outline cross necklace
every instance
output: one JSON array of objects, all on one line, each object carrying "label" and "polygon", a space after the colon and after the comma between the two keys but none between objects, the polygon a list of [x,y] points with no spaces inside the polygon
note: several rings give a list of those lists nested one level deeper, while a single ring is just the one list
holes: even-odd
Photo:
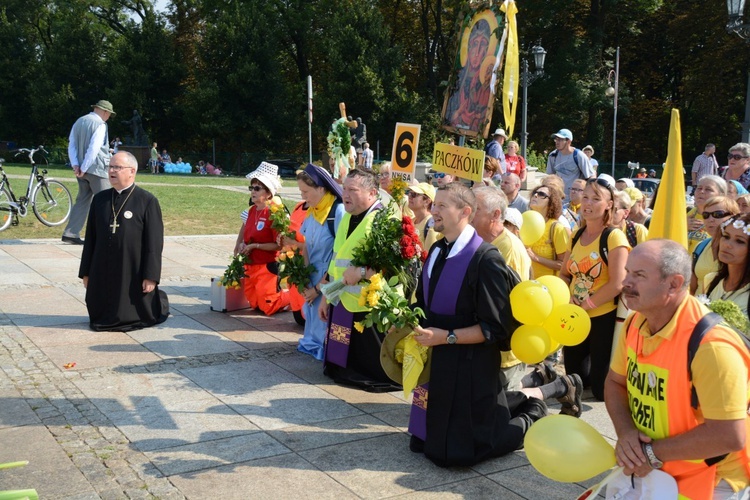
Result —
[{"label": "cross necklace", "polygon": [[117,218],[127,202],[129,198],[135,190],[135,184],[119,209],[115,213],[115,202],[114,189],[112,194],[112,198],[111,202],[112,204],[113,222],[109,225],[112,229],[112,234],[116,234],[116,229],[120,226],[117,222]]}]

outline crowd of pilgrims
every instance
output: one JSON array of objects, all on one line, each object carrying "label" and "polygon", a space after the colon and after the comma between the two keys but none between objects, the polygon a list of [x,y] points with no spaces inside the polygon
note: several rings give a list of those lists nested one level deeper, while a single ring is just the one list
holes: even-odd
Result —
[{"label": "crowd of pilgrims", "polygon": [[[581,416],[581,394],[586,387],[602,402],[616,325],[628,314],[619,298],[629,250],[646,240],[653,200],[637,189],[629,179],[616,180],[605,174],[593,179],[574,181],[566,198],[562,178],[548,174],[524,199],[518,174],[499,175],[488,160],[485,182],[469,190],[466,182],[443,173],[434,173],[430,182],[412,182],[401,199],[392,199],[390,163],[383,163],[377,172],[355,168],[339,183],[325,169],[309,164],[296,178],[302,200],[291,211],[291,227],[297,238],[280,237],[270,224],[269,204],[282,188],[275,165],[264,163],[250,175],[250,205],[243,215],[234,253],[249,256],[244,287],[249,304],[268,315],[284,310],[299,311],[306,320],[297,350],[323,362],[325,373],[336,382],[375,392],[400,390],[400,380],[392,380],[383,368],[390,355],[382,352],[394,344],[387,336],[372,329],[352,333],[351,325],[366,313],[366,308],[329,305],[320,287],[336,278],[351,286],[372,276],[373,269],[350,267],[351,248],[366,232],[372,212],[393,201],[402,215],[410,217],[428,254],[413,301],[426,311],[427,317],[417,329],[427,345],[433,345],[431,364],[414,393],[410,426],[412,452],[422,452],[438,465],[465,465],[510,452],[522,446],[524,433],[534,421],[548,414],[544,400],[559,400],[562,414]],[[731,234],[725,221],[750,223],[748,199],[721,176],[704,176],[694,188],[694,207],[688,212],[689,246],[695,263],[690,292],[735,302],[747,316],[749,294],[748,234]],[[506,331],[509,291],[502,271],[508,266],[524,280],[557,275],[570,285],[571,301],[581,306],[591,318],[591,333],[581,345],[563,348],[538,365],[527,367],[509,351],[510,331]],[[315,269],[305,290],[282,289],[271,265],[284,246],[297,246]],[[539,212],[546,222],[541,239],[526,247],[519,237],[525,209]],[[436,332],[442,331],[449,344],[458,337],[458,346],[435,344]],[[443,262],[458,262],[467,249],[471,250],[459,271]]]}]

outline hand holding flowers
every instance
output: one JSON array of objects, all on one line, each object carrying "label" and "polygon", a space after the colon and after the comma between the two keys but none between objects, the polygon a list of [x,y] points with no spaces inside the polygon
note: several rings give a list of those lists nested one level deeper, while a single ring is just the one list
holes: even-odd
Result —
[{"label": "hand holding flowers", "polygon": [[419,323],[419,318],[424,318],[424,312],[421,308],[410,309],[408,300],[404,296],[398,281],[398,277],[394,276],[387,280],[378,272],[370,278],[368,284],[363,286],[359,299],[359,305],[371,308],[367,315],[362,321],[354,324],[355,329],[361,332],[367,327],[373,326],[383,334],[393,328],[415,328]]},{"label": "hand holding flowers", "polygon": [[314,266],[307,263],[299,248],[285,247],[279,253],[277,257],[279,277],[286,280],[289,285],[296,286],[302,295],[310,283],[310,278],[315,270]]},{"label": "hand holding flowers", "polygon": [[241,279],[245,277],[245,265],[248,261],[248,257],[240,252],[238,255],[234,256],[228,267],[218,282],[218,286],[223,286],[228,289],[233,288],[238,290],[241,288],[240,283]]}]

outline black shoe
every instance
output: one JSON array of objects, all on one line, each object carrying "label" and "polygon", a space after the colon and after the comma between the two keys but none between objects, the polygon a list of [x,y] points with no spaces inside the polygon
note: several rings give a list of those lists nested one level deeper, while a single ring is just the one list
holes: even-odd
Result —
[{"label": "black shoe", "polygon": [[581,403],[583,388],[582,380],[578,374],[573,374],[562,377],[562,379],[568,389],[567,394],[562,397],[556,399],[561,403],[562,407],[560,413],[578,418],[582,412],[582,403]]},{"label": "black shoe", "polygon": [[410,444],[409,446],[411,451],[415,453],[424,453],[425,442],[421,439],[413,435],[410,438]]},{"label": "black shoe", "polygon": [[83,240],[79,237],[75,237],[63,235],[61,239],[62,241],[63,242],[76,245],[82,245],[84,244],[84,240]]},{"label": "black shoe", "polygon": [[546,404],[541,400],[533,397],[529,397],[522,405],[520,409],[520,413],[524,414],[530,418],[532,422],[534,422],[548,415],[548,410]]}]

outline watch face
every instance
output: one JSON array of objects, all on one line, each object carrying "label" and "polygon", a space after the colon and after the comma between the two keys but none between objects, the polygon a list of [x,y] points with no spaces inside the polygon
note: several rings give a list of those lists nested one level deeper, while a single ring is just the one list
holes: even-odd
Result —
[{"label": "watch face", "polygon": [[450,332],[448,335],[446,341],[447,339],[448,344],[454,344],[457,342],[457,338],[455,334],[456,333]]}]

